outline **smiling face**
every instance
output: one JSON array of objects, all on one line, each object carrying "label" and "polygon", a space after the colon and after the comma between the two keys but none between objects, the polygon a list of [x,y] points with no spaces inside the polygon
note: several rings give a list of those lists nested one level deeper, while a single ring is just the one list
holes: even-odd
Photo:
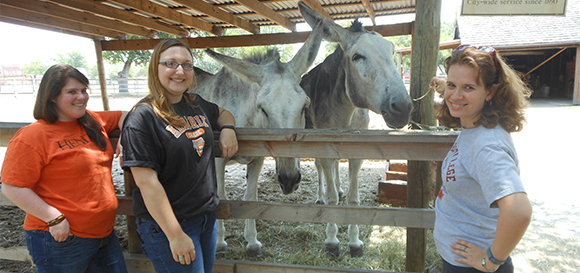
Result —
[{"label": "smiling face", "polygon": [[[167,91],[166,95],[171,103],[176,103],[180,101],[184,92],[192,85],[193,75],[194,71],[185,71],[181,65],[174,69],[172,69],[163,64],[158,64],[158,77],[161,84]],[[191,53],[185,48],[181,46],[173,46],[161,53],[159,58],[161,62],[173,61],[181,64],[188,63],[192,64],[193,62]]]},{"label": "smiling face", "polygon": [[87,92],[87,86],[86,86],[77,80],[73,78],[69,78],[67,82],[60,92],[58,96],[52,100],[55,103],[57,116],[59,121],[64,122],[68,122],[73,121],[85,115],[87,103],[89,99],[89,96]]},{"label": "smiling face", "polygon": [[447,85],[445,90],[444,97],[446,103],[452,116],[460,119],[461,126],[468,129],[476,127],[474,123],[479,120],[482,114],[482,110],[486,101],[491,100],[494,92],[490,90],[486,90],[478,76],[476,69],[470,66],[461,64],[455,64],[449,67],[448,74]]}]

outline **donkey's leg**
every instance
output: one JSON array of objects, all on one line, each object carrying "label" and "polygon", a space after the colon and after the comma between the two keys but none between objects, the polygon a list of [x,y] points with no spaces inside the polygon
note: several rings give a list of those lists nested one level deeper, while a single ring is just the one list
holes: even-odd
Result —
[{"label": "donkey's leg", "polygon": [[[247,186],[245,194],[243,198],[244,201],[257,201],[257,193],[258,179],[263,165],[264,157],[259,157],[253,159],[247,166]],[[244,231],[244,236],[248,243],[246,249],[248,255],[252,257],[261,256],[262,254],[262,245],[257,239],[257,233],[256,228],[255,219],[246,219],[246,223]]]},{"label": "donkey's leg", "polygon": [[[326,179],[326,199],[329,205],[338,205],[338,194],[335,183],[333,180],[334,165],[335,159],[319,159]],[[339,241],[337,237],[338,228],[336,224],[328,222],[326,232],[327,237],[325,241],[325,248],[328,253],[335,256],[339,256]]]},{"label": "donkey's leg", "polygon": [[[227,195],[225,192],[225,172],[226,160],[222,158],[215,158],[216,166],[216,175],[217,179],[218,195],[221,200],[227,200]],[[224,225],[223,220],[218,219],[217,222],[218,231],[216,252],[219,255],[223,255],[223,253],[227,251],[227,243],[225,240],[225,229]]]},{"label": "donkey's leg", "polygon": [[318,180],[318,189],[317,193],[318,195],[318,199],[316,200],[316,204],[325,204],[325,191],[326,193],[325,187],[324,174],[321,163],[320,164],[320,159],[314,159],[316,170],[317,168]]},{"label": "donkey's leg", "polygon": [[[346,199],[348,206],[359,206],[360,202],[359,190],[358,185],[358,175],[361,167],[363,163],[363,160],[356,159],[358,160],[349,160],[349,188]],[[357,225],[349,225],[348,230],[350,253],[351,256],[354,257],[362,256],[364,251],[363,246],[363,242],[359,238],[359,230]]]},{"label": "donkey's leg", "polygon": [[339,166],[340,160],[336,159],[334,163],[334,178],[335,186],[338,192],[338,196],[339,200],[340,201],[344,200],[344,193],[341,187],[340,173],[340,169]]}]

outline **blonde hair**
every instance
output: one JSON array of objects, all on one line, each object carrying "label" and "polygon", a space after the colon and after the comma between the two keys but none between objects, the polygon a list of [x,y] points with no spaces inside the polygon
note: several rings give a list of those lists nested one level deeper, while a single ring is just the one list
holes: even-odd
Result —
[{"label": "blonde hair", "polygon": [[[503,59],[493,48],[487,48],[494,50],[491,54],[483,50],[479,50],[477,47],[463,46],[464,49],[457,50],[453,50],[451,56],[444,61],[444,66],[447,73],[451,66],[457,64],[467,65],[475,69],[478,73],[477,77],[484,86],[486,90],[490,90],[496,84],[497,90],[491,101],[483,106],[481,118],[474,123],[476,126],[481,125],[487,128],[492,128],[500,124],[507,132],[517,132],[522,130],[526,120],[524,114],[524,110],[528,105],[528,99],[532,92],[518,75]],[[459,118],[451,116],[448,105],[444,102],[436,106],[436,115],[440,123],[449,128],[460,128],[461,126]],[[444,99],[444,94],[440,93],[440,97]]]},{"label": "blonde hair", "polygon": [[[167,89],[162,85],[159,79],[159,69],[158,67],[161,53],[170,48],[176,46],[184,47],[190,54],[193,60],[192,50],[187,44],[177,39],[166,39],[157,44],[151,57],[148,70],[148,86],[150,94],[149,94],[137,104],[144,104],[142,103],[150,104],[157,115],[170,124],[176,126],[182,126],[182,121],[175,111],[172,104],[168,99],[166,94],[168,93]],[[196,83],[196,77],[194,72],[192,85],[189,88],[183,95],[188,104],[192,104],[195,99],[195,95],[187,92],[195,87]]]}]

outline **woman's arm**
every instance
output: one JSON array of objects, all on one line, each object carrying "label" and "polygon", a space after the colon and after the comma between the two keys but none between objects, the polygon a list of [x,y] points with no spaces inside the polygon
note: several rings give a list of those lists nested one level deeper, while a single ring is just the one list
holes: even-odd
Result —
[{"label": "woman's arm", "polygon": [[[47,223],[52,220],[60,216],[61,212],[56,208],[48,204],[35,193],[32,189],[24,187],[20,187],[4,183],[2,185],[2,193],[19,208]],[[60,223],[49,228],[49,231],[57,242],[62,242],[70,235],[72,235],[68,221],[66,219]]]},{"label": "woman's arm", "polygon": [[178,256],[183,255],[185,259],[184,263],[189,264],[195,259],[195,251],[193,242],[189,236],[185,234],[176,218],[164,189],[158,179],[157,172],[150,168],[134,167],[130,167],[135,181],[140,190],[146,207],[148,211],[161,228],[169,240],[172,255],[175,261],[179,262]]},{"label": "woman's arm", "polygon": [[[123,123],[128,112],[126,111],[121,111],[122,113],[118,122],[119,129],[120,131],[119,136],[119,140],[121,139],[122,130],[123,126]],[[120,141],[119,141],[118,141],[116,146],[115,153],[115,158],[120,157],[121,157],[121,163],[122,165],[122,160],[123,148]]]},{"label": "woman's arm", "polygon": [[[238,150],[238,144],[236,135],[235,130],[228,128],[224,128],[220,134],[219,143],[222,154],[222,157],[227,158],[233,156]],[[228,111],[223,108],[219,107],[218,125],[221,129],[223,125],[230,125],[235,126],[235,119],[233,115]]]}]

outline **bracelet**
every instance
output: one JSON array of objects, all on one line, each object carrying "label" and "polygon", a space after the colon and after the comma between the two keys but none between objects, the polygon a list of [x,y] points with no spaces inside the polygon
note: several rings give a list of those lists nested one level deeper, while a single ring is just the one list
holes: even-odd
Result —
[{"label": "bracelet", "polygon": [[494,258],[492,253],[491,251],[491,247],[487,249],[487,252],[488,258],[493,264],[500,265],[500,266],[504,264],[506,260],[502,261],[499,261]]},{"label": "bracelet", "polygon": [[499,268],[499,267],[494,270],[489,270],[486,266],[486,257],[483,257],[481,263],[481,264],[485,270],[489,273],[492,273],[498,270]]},{"label": "bracelet", "polygon": [[65,215],[61,213],[59,216],[52,220],[47,223],[49,228],[50,227],[51,227],[59,224],[65,220],[66,219]]},{"label": "bracelet", "polygon": [[220,130],[220,131],[224,129],[230,129],[234,130],[235,133],[236,131],[235,126],[233,125],[223,125]]}]

